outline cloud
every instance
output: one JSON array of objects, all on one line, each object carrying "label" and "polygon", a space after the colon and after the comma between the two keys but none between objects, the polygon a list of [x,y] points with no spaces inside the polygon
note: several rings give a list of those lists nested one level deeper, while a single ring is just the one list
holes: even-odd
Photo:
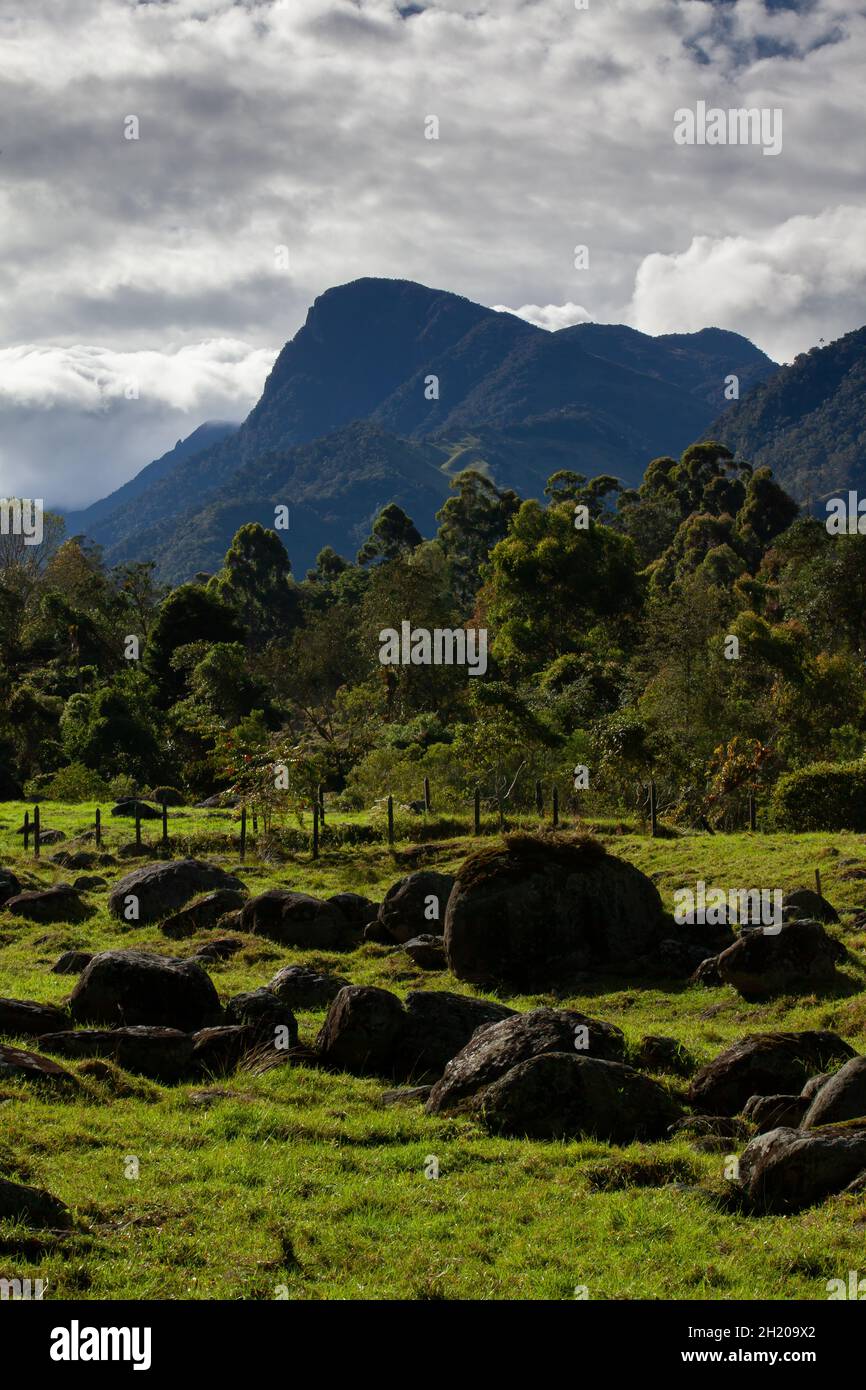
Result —
[{"label": "cloud", "polygon": [[[863,280],[849,222],[827,209],[855,211],[863,204],[860,144],[866,16],[853,0],[781,4],[742,0],[605,0],[579,12],[568,0],[418,0],[159,0],[30,0],[0,16],[0,347],[7,352],[62,351],[57,362],[8,360],[23,394],[14,401],[5,386],[0,441],[4,478],[39,476],[77,495],[115,485],[161,451],[175,427],[207,413],[243,413],[240,365],[189,363],[179,350],[230,339],[271,355],[298,329],[312,300],[330,286],[371,274],[419,280],[554,326],[571,308],[598,322],[632,321],[653,331],[718,323],[747,332],[773,355],[788,354],[851,328]],[[673,140],[674,112],[701,99],[711,106],[783,108],[784,148],[776,159],[744,147],[677,147]],[[151,402],[105,401],[98,373],[114,371],[107,358],[86,365],[90,342],[120,356],[138,352]],[[588,245],[591,269],[575,270],[575,245]],[[439,140],[425,139],[425,120],[439,117]],[[124,138],[129,115],[139,118],[138,140]],[[288,269],[275,262],[280,246],[288,249]]]},{"label": "cloud", "polygon": [[648,255],[639,268],[628,320],[634,327],[651,334],[694,330],[710,325],[739,331],[762,345],[776,360],[790,360],[803,346],[834,338],[863,324],[866,298],[866,207],[841,206],[812,217],[797,215],[760,234],[722,237],[696,236],[683,253]]},{"label": "cloud", "polygon": [[580,305],[569,302],[561,305],[551,304],[543,306],[527,304],[515,309],[502,305],[492,306],[495,311],[510,313],[548,331],[555,331],[579,323],[592,321],[592,316]]}]

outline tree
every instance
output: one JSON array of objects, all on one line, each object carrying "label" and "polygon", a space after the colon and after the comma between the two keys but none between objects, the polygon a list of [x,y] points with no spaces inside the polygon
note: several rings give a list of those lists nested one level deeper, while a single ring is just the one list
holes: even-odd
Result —
[{"label": "tree", "polygon": [[359,565],[367,565],[376,560],[392,560],[404,556],[421,544],[423,538],[407,514],[396,503],[390,503],[380,511],[373,524],[371,532],[358,553],[357,560]]},{"label": "tree", "polygon": [[449,485],[452,493],[437,514],[438,527],[437,538],[449,562],[454,592],[461,612],[469,613],[480,583],[480,567],[486,561],[492,547],[506,535],[509,523],[519,507],[520,499],[513,490],[500,491],[491,480],[475,470],[469,469],[458,474]]},{"label": "tree", "polygon": [[291,579],[291,564],[287,553],[276,531],[267,530],[258,523],[248,523],[238,530],[226,555],[222,569],[208,582],[207,591],[228,606],[246,627],[251,646],[258,649],[274,637],[287,636],[298,622],[300,614],[299,594]]},{"label": "tree", "polygon": [[241,642],[246,634],[236,613],[214,593],[193,584],[183,584],[171,592],[161,605],[145,649],[144,666],[156,681],[158,701],[164,708],[173,703],[185,693],[186,684],[184,674],[172,666],[172,657],[178,648],[197,641],[212,642]]}]

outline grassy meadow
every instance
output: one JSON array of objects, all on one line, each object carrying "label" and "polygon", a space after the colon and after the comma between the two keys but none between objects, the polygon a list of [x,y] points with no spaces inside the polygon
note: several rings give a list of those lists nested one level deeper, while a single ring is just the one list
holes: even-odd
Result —
[{"label": "grassy meadow", "polygon": [[[169,1087],[152,1083],[106,1062],[62,1062],[81,1079],[74,1100],[6,1081],[0,1083],[0,1175],[45,1187],[67,1203],[75,1220],[69,1232],[40,1231],[0,1222],[0,1276],[45,1279],[47,1299],[571,1299],[582,1285],[591,1299],[825,1299],[825,1282],[862,1266],[866,1196],[838,1197],[795,1216],[755,1218],[725,1207],[724,1154],[703,1152],[685,1140],[620,1148],[593,1141],[550,1143],[491,1138],[473,1121],[426,1117],[419,1105],[380,1105],[388,1083],[288,1064]],[[866,933],[852,930],[853,910],[866,905],[866,882],[851,875],[866,864],[866,837],[850,834],[688,834],[657,840],[607,824],[595,828],[610,849],[654,876],[668,910],[676,888],[702,879],[719,886],[812,887],[819,868],[824,893],[843,915],[837,933],[850,951],[835,991],[750,1004],[728,989],[599,977],[577,994],[506,997],[512,1008],[573,1007],[621,1026],[631,1047],[647,1032],[674,1036],[702,1064],[747,1032],[782,1029],[830,1028],[866,1052]],[[378,901],[392,881],[416,867],[457,868],[476,843],[467,833],[447,838],[325,847],[315,863],[305,848],[261,855],[252,837],[241,866],[234,812],[171,810],[172,851],[205,856],[240,874],[252,894],[281,885],[321,895],[352,889]],[[134,946],[171,955],[190,955],[210,934],[170,942],[157,927],[117,923],[107,915],[107,887],[83,895],[96,911],[84,924],[47,926],[22,922],[0,910],[0,995],[56,1004],[68,995],[75,979],[50,972],[63,950]],[[412,988],[473,992],[446,972],[423,972],[399,950],[366,942],[350,953],[287,950],[262,937],[246,936],[242,952],[208,969],[222,999],[266,983],[279,967],[296,962],[331,969],[354,983],[378,985],[401,994]],[[73,880],[79,872],[54,865],[49,857],[93,824],[93,807],[42,803],[42,826],[65,831],[67,841],[24,856],[20,834],[24,804],[0,805],[0,865],[13,869],[25,888]],[[116,850],[133,839],[132,824],[105,817],[103,850],[113,861],[89,871],[112,881],[145,860],[117,858]],[[299,1012],[301,1041],[313,1041],[324,1013]],[[159,840],[160,822],[144,822],[143,839]],[[438,1159],[439,1178],[424,1177],[431,1155]],[[7,1036],[3,1042],[32,1049],[34,1042]],[[688,1082],[659,1075],[667,1085],[684,1089]],[[139,1177],[127,1177],[135,1156]]]}]

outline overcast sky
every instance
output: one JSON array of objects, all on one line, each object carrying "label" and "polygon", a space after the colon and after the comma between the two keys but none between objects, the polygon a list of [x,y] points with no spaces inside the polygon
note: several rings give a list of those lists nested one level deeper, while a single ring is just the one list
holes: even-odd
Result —
[{"label": "overcast sky", "polygon": [[[866,17],[842,0],[587,0],[423,0],[0,0],[0,495],[44,496],[47,505],[82,505],[111,490],[207,418],[241,419],[254,402],[277,350],[298,329],[312,300],[326,288],[365,275],[405,277],[517,311],[552,329],[589,317],[659,333],[716,325],[742,332],[779,360],[866,323],[866,193],[863,176]],[[702,100],[712,106],[782,109],[782,153],[767,157],[758,146],[677,145],[673,112]],[[574,247],[589,247],[589,269],[575,269]],[[424,138],[428,116],[439,118],[439,140]]]}]

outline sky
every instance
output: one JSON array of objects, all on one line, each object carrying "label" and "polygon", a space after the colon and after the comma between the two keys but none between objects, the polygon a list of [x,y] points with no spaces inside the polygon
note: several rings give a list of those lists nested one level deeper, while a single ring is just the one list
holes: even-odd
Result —
[{"label": "sky", "polygon": [[[109,492],[207,419],[241,420],[255,402],[278,349],[298,330],[314,297],[333,285],[370,275],[410,278],[521,315],[552,330],[587,319],[626,323],[652,335],[716,325],[743,333],[779,362],[866,323],[866,189],[863,177],[866,13],[843,0],[338,0],[0,0],[0,494],[44,498],[46,506],[81,506]],[[781,150],[766,155],[760,144],[689,144],[676,141],[677,112],[699,108],[781,111]]]}]

